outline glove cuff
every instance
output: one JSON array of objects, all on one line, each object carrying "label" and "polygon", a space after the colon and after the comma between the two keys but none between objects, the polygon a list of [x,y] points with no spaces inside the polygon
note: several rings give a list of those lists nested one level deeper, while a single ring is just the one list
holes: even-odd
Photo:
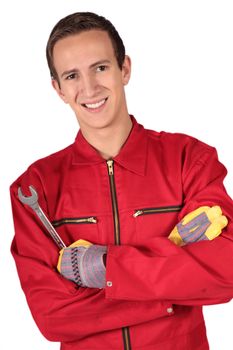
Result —
[{"label": "glove cuff", "polygon": [[79,267],[79,272],[83,285],[90,288],[104,288],[106,283],[106,269],[103,260],[103,255],[107,253],[107,246],[93,245],[86,249],[84,253],[81,257]]}]

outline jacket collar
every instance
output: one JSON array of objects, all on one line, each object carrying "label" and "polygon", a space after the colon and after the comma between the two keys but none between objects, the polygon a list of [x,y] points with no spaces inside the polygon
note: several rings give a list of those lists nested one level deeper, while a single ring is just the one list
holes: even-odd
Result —
[{"label": "jacket collar", "polygon": [[[132,115],[131,117],[133,124],[131,131],[125,143],[122,147],[119,154],[112,159],[123,167],[139,175],[144,175],[145,173],[147,157],[147,148],[148,140],[146,131],[142,125],[138,124],[135,118]],[[89,165],[101,163],[105,161],[95,149],[95,148],[90,145],[83,136],[80,129],[73,145],[73,164],[80,165]]]}]

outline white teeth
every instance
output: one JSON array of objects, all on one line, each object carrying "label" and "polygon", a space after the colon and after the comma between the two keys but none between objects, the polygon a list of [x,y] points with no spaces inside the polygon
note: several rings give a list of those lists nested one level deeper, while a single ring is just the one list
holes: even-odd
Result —
[{"label": "white teeth", "polygon": [[89,108],[93,109],[98,108],[104,104],[106,99],[105,99],[101,100],[101,101],[94,104],[85,104],[86,107]]}]

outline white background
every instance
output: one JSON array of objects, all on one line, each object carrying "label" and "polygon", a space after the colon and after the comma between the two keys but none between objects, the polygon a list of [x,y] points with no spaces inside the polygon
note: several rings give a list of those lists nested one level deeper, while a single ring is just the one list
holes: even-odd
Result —
[{"label": "white background", "polygon": [[[13,260],[9,251],[13,233],[13,228],[8,190],[10,183],[14,180],[35,160],[58,150],[73,142],[78,129],[74,113],[59,99],[51,87],[45,56],[45,48],[48,36],[52,28],[61,17],[77,11],[92,11],[103,15],[111,20],[124,40],[127,51],[133,62],[132,78],[127,90],[129,112],[148,128],[159,130],[183,132],[195,136],[218,149],[219,157],[229,171],[225,184],[229,194],[233,197],[233,159],[232,152],[233,140],[231,123],[233,112],[232,98],[233,94],[233,1],[218,0],[174,1],[130,1],[88,0],[74,1],[62,0],[36,1],[24,0],[18,1],[9,0],[1,3],[0,12],[1,53],[0,57],[1,69],[0,76],[1,104],[0,149],[1,153],[0,210],[0,265],[1,287],[0,302],[1,326],[0,349],[48,350],[59,349],[58,343],[50,343],[40,334],[33,321],[20,287]],[[212,306],[204,308],[210,346],[210,350],[233,350],[232,326],[233,322],[233,302],[224,305]]]}]

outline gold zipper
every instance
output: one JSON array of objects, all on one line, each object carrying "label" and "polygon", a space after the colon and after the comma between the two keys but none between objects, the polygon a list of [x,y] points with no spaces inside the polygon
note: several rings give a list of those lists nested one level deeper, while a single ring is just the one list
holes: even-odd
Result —
[{"label": "gold zipper", "polygon": [[123,330],[124,346],[124,350],[130,350],[131,348],[130,339],[129,332],[129,328],[127,327],[125,327],[121,330]]},{"label": "gold zipper", "polygon": [[[114,161],[111,159],[107,161],[108,172],[109,176],[111,194],[112,204],[113,213],[114,225],[115,245],[120,245],[120,230],[119,215],[117,201],[116,191],[114,175]],[[124,350],[131,350],[130,340],[129,329],[128,327],[123,327],[122,329],[124,345]]]},{"label": "gold zipper", "polygon": [[182,207],[181,205],[176,205],[178,206],[170,206],[164,207],[150,208],[140,209],[136,210],[134,214],[133,215],[135,218],[142,215],[150,214],[165,213],[176,212],[180,211]]},{"label": "gold zipper", "polygon": [[83,217],[81,218],[65,218],[58,220],[52,222],[53,226],[56,227],[66,224],[81,224],[86,223],[93,224],[97,223],[97,219],[94,217]]},{"label": "gold zipper", "polygon": [[115,182],[114,175],[113,160],[108,160],[107,162],[109,178],[110,182],[111,195],[112,201],[113,215],[114,221],[114,225],[115,243],[116,245],[120,245],[120,231],[119,218],[117,202],[116,193]]}]

